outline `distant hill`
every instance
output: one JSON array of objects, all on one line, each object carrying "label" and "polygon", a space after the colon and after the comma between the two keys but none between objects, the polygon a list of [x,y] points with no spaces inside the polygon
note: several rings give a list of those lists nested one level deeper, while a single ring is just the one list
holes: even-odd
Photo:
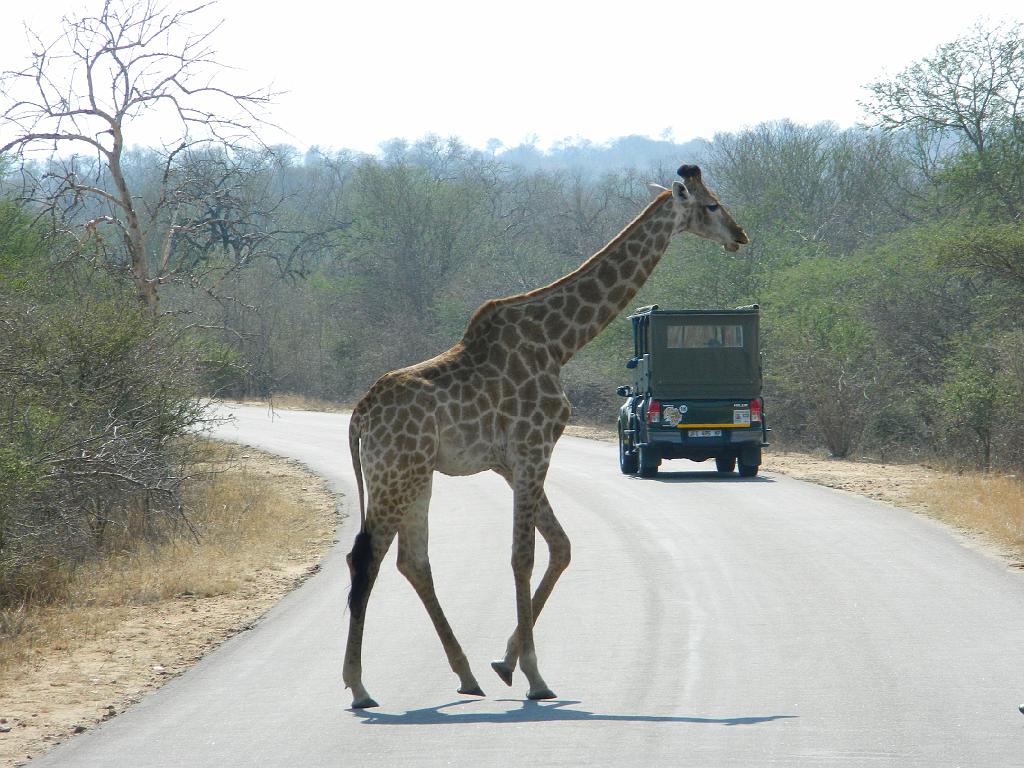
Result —
[{"label": "distant hill", "polygon": [[526,170],[573,170],[588,175],[598,175],[628,168],[643,169],[666,167],[673,168],[684,162],[691,163],[700,163],[710,144],[706,139],[696,139],[683,143],[634,135],[621,137],[600,145],[580,138],[559,143],[546,150],[539,149],[535,144],[521,144],[515,147],[495,150],[495,156],[508,164],[518,166]]}]

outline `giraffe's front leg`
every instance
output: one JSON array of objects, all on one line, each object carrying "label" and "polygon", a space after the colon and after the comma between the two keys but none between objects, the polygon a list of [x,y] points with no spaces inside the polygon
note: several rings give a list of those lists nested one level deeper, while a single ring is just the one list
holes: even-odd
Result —
[{"label": "giraffe's front leg", "polygon": [[518,626],[519,665],[529,683],[528,698],[535,700],[556,698],[554,694],[544,681],[539,671],[533,638],[533,606],[530,591],[530,581],[534,562],[535,526],[536,512],[542,491],[539,486],[532,488],[515,488],[515,499],[512,566],[515,586]]},{"label": "giraffe's front leg", "polygon": [[[538,618],[560,575],[568,566],[571,559],[571,546],[568,538],[554,514],[545,493],[543,493],[537,513],[536,528],[540,531],[548,546],[549,554],[548,566],[543,577],[534,594],[532,602],[533,621],[535,625]],[[505,683],[511,687],[513,674],[519,655],[519,631],[517,626],[509,638],[503,659],[492,662],[492,667]]]}]

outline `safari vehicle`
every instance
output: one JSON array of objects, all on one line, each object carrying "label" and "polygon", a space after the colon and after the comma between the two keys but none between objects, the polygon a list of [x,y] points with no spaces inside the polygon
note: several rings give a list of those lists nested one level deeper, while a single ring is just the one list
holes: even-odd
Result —
[{"label": "safari vehicle", "polygon": [[757,475],[761,461],[761,448],[768,445],[761,388],[762,374],[758,339],[759,309],[757,305],[728,310],[661,310],[654,305],[635,310],[631,315],[634,351],[626,366],[633,373],[633,385],[620,386],[616,392],[627,399],[619,410],[618,433],[620,468],[623,473],[655,476],[663,460],[681,458],[702,462],[714,457],[719,474],[733,473],[737,467],[744,478]]}]

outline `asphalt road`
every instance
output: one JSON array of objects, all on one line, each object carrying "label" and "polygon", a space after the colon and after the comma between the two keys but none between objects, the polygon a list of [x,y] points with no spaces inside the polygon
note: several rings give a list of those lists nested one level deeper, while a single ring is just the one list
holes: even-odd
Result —
[{"label": "asphalt road", "polygon": [[[461,697],[425,611],[388,556],[370,602],[363,679],[381,707],[356,713],[341,682],[347,576],[343,555],[350,547],[359,513],[352,514],[321,572],[277,605],[253,630],[241,634],[126,713],[63,745],[31,765],[144,768],[152,766],[654,766],[1024,766],[1024,718],[1016,708],[1024,698],[1024,574],[961,541],[940,525],[893,507],[775,475],[721,480],[702,465],[674,461],[657,481],[620,476],[612,444],[564,437],[556,450],[547,486],[552,503],[573,543],[573,560],[537,624],[539,668],[560,699],[538,703],[525,701],[526,681],[519,672],[510,690],[489,670],[489,661],[500,656],[515,617],[510,561],[511,493],[499,477],[437,478],[431,512],[431,554],[438,594],[488,697]],[[236,408],[237,423],[219,428],[219,435],[300,459],[346,493],[353,489],[344,415]]]}]

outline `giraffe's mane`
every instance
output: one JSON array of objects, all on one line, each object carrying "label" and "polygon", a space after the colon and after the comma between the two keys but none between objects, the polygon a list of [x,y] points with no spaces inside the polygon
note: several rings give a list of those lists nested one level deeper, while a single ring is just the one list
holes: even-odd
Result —
[{"label": "giraffe's mane", "polygon": [[672,195],[670,190],[663,190],[611,240],[571,272],[546,285],[530,291],[502,298],[489,300],[480,306],[471,317],[465,334],[468,335],[474,324],[500,308],[527,303],[543,297],[589,271],[607,253],[620,245],[622,241],[628,237],[641,220],[645,218],[653,208],[659,205]]}]

